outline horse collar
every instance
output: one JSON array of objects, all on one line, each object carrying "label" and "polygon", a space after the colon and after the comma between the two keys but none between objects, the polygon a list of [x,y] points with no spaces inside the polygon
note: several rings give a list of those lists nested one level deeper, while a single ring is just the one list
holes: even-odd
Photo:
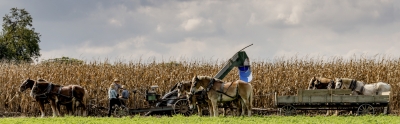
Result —
[{"label": "horse collar", "polygon": [[356,89],[357,85],[357,81],[353,79],[350,84],[349,89],[351,89],[353,91]]},{"label": "horse collar", "polygon": [[207,92],[210,91],[211,88],[214,84],[215,80],[216,79],[212,78],[209,83],[206,89]]}]

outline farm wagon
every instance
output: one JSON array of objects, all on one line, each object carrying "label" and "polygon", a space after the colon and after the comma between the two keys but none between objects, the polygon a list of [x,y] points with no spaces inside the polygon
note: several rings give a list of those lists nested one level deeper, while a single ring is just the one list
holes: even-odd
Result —
[{"label": "farm wagon", "polygon": [[371,95],[373,96],[365,95],[351,95],[352,91],[349,89],[326,89],[306,90],[300,89],[302,90],[298,90],[298,95],[280,96],[275,95],[275,105],[279,110],[281,115],[295,115],[297,110],[349,110],[353,112],[358,115],[369,114],[374,114],[378,108],[383,108],[383,113],[386,114],[388,113],[389,97],[390,92],[386,92],[382,95]]}]

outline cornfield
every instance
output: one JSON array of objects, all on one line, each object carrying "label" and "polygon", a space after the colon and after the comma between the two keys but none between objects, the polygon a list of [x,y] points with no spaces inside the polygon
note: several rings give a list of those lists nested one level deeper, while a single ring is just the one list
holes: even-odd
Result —
[{"label": "cornfield", "polygon": [[[20,113],[15,115],[24,115],[37,116],[39,113],[38,106],[29,95],[30,90],[23,92],[19,92],[19,87],[23,81],[29,78],[34,79],[42,78],[56,84],[66,85],[73,84],[80,85],[87,89],[88,93],[87,101],[96,101],[96,105],[107,107],[108,103],[107,89],[114,78],[118,78],[121,82],[121,84],[126,85],[128,90],[136,89],[139,93],[133,94],[132,92],[129,100],[127,104],[129,108],[139,108],[147,106],[144,97],[143,93],[153,85],[158,85],[157,92],[162,95],[168,92],[172,86],[178,82],[186,80],[190,80],[197,75],[214,76],[224,66],[224,62],[201,60],[196,60],[176,62],[172,61],[166,62],[157,62],[153,59],[146,62],[139,60],[128,62],[116,62],[112,64],[108,62],[89,62],[85,64],[45,63],[47,64],[16,64],[4,62],[0,63],[0,80],[2,85],[0,88],[0,114],[9,115],[13,113]],[[381,56],[367,57],[362,56],[358,57],[354,57],[346,60],[341,57],[333,57],[328,59],[316,58],[299,58],[295,57],[291,58],[276,58],[271,61],[253,60],[251,65],[253,78],[252,82],[254,93],[254,98],[253,107],[262,108],[274,108],[274,93],[276,92],[278,96],[285,95],[296,95],[298,89],[306,89],[311,77],[316,76],[335,78],[336,77],[347,77],[370,83],[381,81],[389,83],[392,87],[390,101],[391,114],[399,114],[399,103],[400,99],[399,94],[400,78],[400,58],[395,59]],[[227,81],[234,81],[238,79],[238,74],[237,69],[234,69],[222,80]],[[49,105],[47,105],[46,113],[50,113]]]}]

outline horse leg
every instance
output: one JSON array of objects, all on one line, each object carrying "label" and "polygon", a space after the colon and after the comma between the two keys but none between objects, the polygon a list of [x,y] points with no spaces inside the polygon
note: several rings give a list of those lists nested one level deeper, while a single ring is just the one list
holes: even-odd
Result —
[{"label": "horse leg", "polygon": [[200,105],[197,105],[198,114],[201,118],[202,114],[202,109]]},{"label": "horse leg", "polygon": [[62,115],[60,113],[60,102],[58,100],[56,103],[56,108],[59,113],[58,114],[58,115]]},{"label": "horse leg", "polygon": [[217,100],[211,100],[213,110],[214,114],[214,117],[218,117],[219,115],[218,109],[218,105]]},{"label": "horse leg", "polygon": [[250,98],[248,98],[245,100],[243,101],[247,101],[245,104],[248,115],[249,116],[251,116],[252,111],[251,108],[252,110],[251,105]]},{"label": "horse leg", "polygon": [[208,102],[208,106],[209,116],[212,117],[214,115],[213,110],[213,108],[211,102]]},{"label": "horse leg", "polygon": [[245,107],[246,109],[245,104],[243,99],[238,100],[241,102],[240,108],[242,109],[240,116],[244,116],[245,114]]},{"label": "horse leg", "polygon": [[72,107],[72,103],[68,103],[64,106],[66,106],[66,109],[69,116],[72,116],[73,114]]},{"label": "horse leg", "polygon": [[41,113],[41,117],[42,119],[45,115],[44,108],[44,104],[43,100],[39,100],[36,102],[38,102]]},{"label": "horse leg", "polygon": [[83,116],[87,116],[86,105],[83,100],[82,98],[80,101],[80,105],[82,113]]},{"label": "horse leg", "polygon": [[56,104],[54,100],[50,100],[51,110],[52,108],[53,113],[53,117],[56,117],[58,112],[56,108]]}]

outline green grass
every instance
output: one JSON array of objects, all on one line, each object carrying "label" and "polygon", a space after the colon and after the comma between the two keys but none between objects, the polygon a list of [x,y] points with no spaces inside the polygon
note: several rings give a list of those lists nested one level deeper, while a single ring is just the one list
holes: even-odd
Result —
[{"label": "green grass", "polygon": [[244,124],[248,123],[253,124],[257,124],[261,123],[266,124],[270,123],[273,124],[291,124],[289,123],[298,124],[319,124],[324,123],[329,124],[333,123],[344,124],[395,124],[400,123],[400,116],[327,116],[329,117],[321,116],[316,116],[312,117],[308,116],[291,116],[287,117],[283,116],[264,116],[242,117],[200,117],[196,116],[186,117],[180,115],[172,117],[138,117],[140,116],[118,118],[110,117],[111,118],[105,117],[60,117],[54,118],[50,117],[46,118],[32,118],[25,117],[3,118],[0,119],[0,124],[6,124],[10,123],[15,124],[30,124],[34,123],[53,124],[99,124],[129,123],[152,124],[182,124],[195,123],[208,124],[217,123],[240,124]]}]

